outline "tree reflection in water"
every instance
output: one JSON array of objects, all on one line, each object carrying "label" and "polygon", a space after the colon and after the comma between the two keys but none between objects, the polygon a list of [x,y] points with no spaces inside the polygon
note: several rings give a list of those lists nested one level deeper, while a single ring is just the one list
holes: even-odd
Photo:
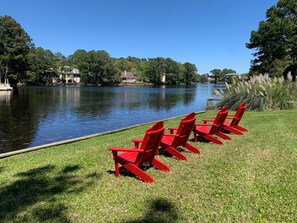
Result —
[{"label": "tree reflection in water", "polygon": [[205,109],[207,98],[212,97],[214,88],[224,87],[222,85],[204,84],[199,85],[175,87],[79,87],[72,86],[54,87],[21,87],[17,91],[0,94],[0,153],[34,146],[95,133],[126,127],[131,125],[154,121],[188,113],[194,111],[200,111]]}]

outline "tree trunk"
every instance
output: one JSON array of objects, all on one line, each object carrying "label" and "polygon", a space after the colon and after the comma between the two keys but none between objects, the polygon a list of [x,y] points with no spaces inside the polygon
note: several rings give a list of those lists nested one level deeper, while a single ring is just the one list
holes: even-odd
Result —
[{"label": "tree trunk", "polygon": [[6,64],[4,78],[4,84],[8,83],[7,82],[8,75],[9,69],[8,61]]}]

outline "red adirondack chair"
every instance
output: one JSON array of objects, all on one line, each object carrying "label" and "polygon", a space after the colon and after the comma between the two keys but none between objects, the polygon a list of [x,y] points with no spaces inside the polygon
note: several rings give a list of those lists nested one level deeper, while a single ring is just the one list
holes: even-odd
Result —
[{"label": "red adirondack chair", "polygon": [[[228,114],[226,120],[228,119],[232,119],[230,122],[226,121],[223,124],[223,125],[222,129],[228,132],[231,132],[237,135],[243,135],[242,131],[243,132],[244,131],[248,132],[249,131],[245,128],[241,126],[239,126],[239,123],[246,109],[246,102],[244,102],[240,104],[235,114]],[[205,124],[206,123],[208,122],[212,122],[215,120],[203,120]],[[221,109],[223,110],[227,109],[228,111],[228,106],[226,105]]]},{"label": "red adirondack chair", "polygon": [[228,114],[227,119],[232,119],[231,122],[225,121],[223,125],[223,129],[227,131],[231,132],[238,135],[243,135],[242,131],[243,132],[247,132],[249,131],[245,128],[239,125],[240,122],[246,110],[246,102],[242,102],[244,103],[241,103],[237,109],[237,110],[235,114]]},{"label": "red adirondack chair", "polygon": [[[149,163],[161,170],[166,172],[170,171],[169,167],[160,161],[155,158],[157,154],[161,139],[164,133],[164,121],[160,121],[155,123],[151,128],[147,130],[143,140],[134,140],[135,144],[134,148],[120,148],[116,147],[110,148],[112,152],[115,163],[115,175],[119,177],[120,170],[124,168],[128,170],[144,181],[148,183],[154,183],[154,178],[140,168],[144,164]],[[139,143],[141,143],[141,147],[139,149]],[[123,165],[119,169],[119,164]],[[123,152],[119,154],[118,152]]]},{"label": "red adirondack chair", "polygon": [[215,135],[220,137],[226,140],[231,140],[231,137],[221,132],[222,128],[228,114],[228,110],[226,108],[221,110],[220,110],[217,114],[216,118],[213,120],[211,120],[213,123],[211,124],[207,124],[207,121],[210,121],[210,120],[203,120],[204,123],[202,124],[195,124],[195,127],[193,128],[194,136],[194,140],[196,143],[197,139],[197,135],[217,144],[222,144],[224,143],[213,135]]},{"label": "red adirondack chair", "polygon": [[[199,149],[187,142],[190,135],[194,126],[196,118],[195,119],[195,114],[196,113],[192,112],[182,119],[178,128],[169,128],[170,132],[170,134],[166,134],[162,137],[161,144],[160,143],[161,148],[174,156],[179,159],[183,160],[187,160],[186,156],[185,156],[180,152],[176,149],[180,146],[184,147],[192,152],[197,153],[195,154],[200,154],[200,153]],[[174,131],[176,131],[175,135]]]}]

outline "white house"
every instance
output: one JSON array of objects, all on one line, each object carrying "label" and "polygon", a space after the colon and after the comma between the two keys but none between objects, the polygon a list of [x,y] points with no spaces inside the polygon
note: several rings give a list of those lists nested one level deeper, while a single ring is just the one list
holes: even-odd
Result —
[{"label": "white house", "polygon": [[73,68],[68,66],[64,66],[59,68],[59,77],[57,78],[53,78],[53,84],[65,83],[66,84],[80,84],[81,82],[81,78],[79,70],[77,68]]}]

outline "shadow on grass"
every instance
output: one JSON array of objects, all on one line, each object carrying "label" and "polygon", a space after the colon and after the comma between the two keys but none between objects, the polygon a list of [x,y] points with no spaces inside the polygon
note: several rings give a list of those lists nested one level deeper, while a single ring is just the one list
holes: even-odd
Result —
[{"label": "shadow on grass", "polygon": [[[216,144],[200,136],[198,136],[197,139],[197,141],[195,142],[194,139],[188,140],[195,143],[197,143],[199,143],[197,142],[204,144]],[[219,137],[214,136],[216,137],[214,138],[217,138],[222,141],[225,141],[223,140]]]},{"label": "shadow on grass", "polygon": [[141,219],[134,220],[130,221],[125,221],[123,222],[132,223],[173,223],[178,222],[178,213],[176,209],[172,203],[165,199],[159,198],[161,199],[157,199],[150,202],[144,217]]},{"label": "shadow on grass", "polygon": [[4,168],[5,167],[0,167],[0,172],[2,172]]},{"label": "shadow on grass", "polygon": [[[133,173],[126,169],[122,166],[121,165],[120,163],[119,166],[120,176],[129,177],[135,178],[136,179],[142,181],[142,180]],[[143,164],[140,167],[141,170],[146,171],[150,169],[150,168],[154,168],[156,171],[160,171],[160,170],[148,162]],[[115,170],[107,170],[106,172],[110,174],[116,175],[115,174]]]},{"label": "shadow on grass", "polygon": [[9,185],[0,189],[0,222],[7,222],[5,221],[17,222],[70,222],[67,215],[67,207],[63,204],[63,200],[57,196],[62,195],[64,196],[71,193],[78,193],[82,191],[92,184],[92,178],[97,178],[102,176],[96,174],[96,173],[85,176],[76,176],[75,171],[79,170],[81,166],[75,165],[67,166],[61,171],[56,171],[55,165],[47,165],[42,167],[41,167],[17,174],[18,179]]},{"label": "shadow on grass", "polygon": [[[178,160],[180,159],[178,159],[174,156],[166,151],[167,150],[162,149],[160,150],[159,151],[159,155],[165,156],[166,157],[170,157]],[[177,147],[176,150],[181,153],[187,153],[185,154],[189,153],[189,151],[181,147]]]},{"label": "shadow on grass", "polygon": [[[139,178],[134,174],[128,170],[121,166],[120,167],[120,176],[129,177],[136,178],[134,179],[141,180],[140,178]],[[140,168],[141,170],[146,171],[151,168],[155,168],[157,171],[158,169],[154,167],[154,166],[149,163],[145,163],[147,164],[143,164]],[[113,170],[108,170],[107,173],[115,175],[115,171]]]}]

